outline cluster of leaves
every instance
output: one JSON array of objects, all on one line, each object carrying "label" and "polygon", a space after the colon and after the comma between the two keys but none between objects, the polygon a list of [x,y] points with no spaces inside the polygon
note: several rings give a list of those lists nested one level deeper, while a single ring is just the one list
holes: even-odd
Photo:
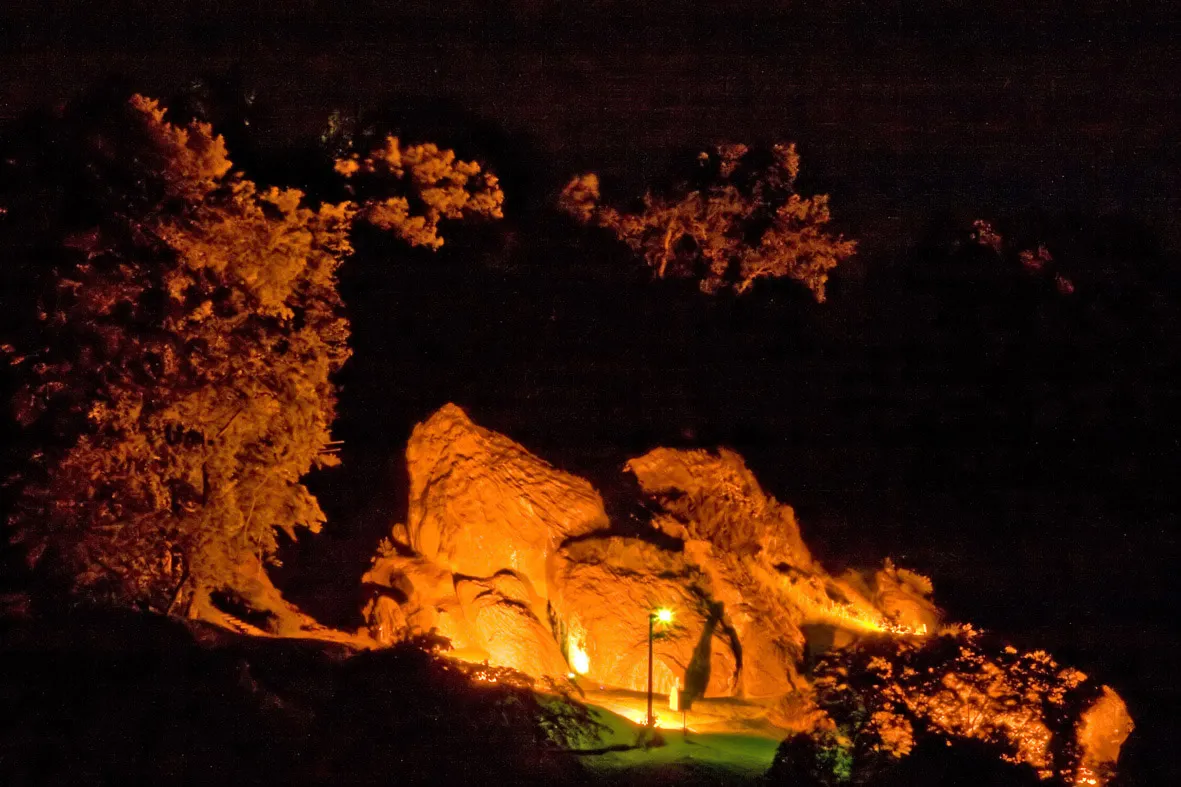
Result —
[{"label": "cluster of leaves", "polygon": [[411,245],[437,249],[445,243],[438,230],[439,220],[461,218],[470,214],[501,219],[504,195],[494,174],[482,171],[478,163],[458,160],[454,152],[430,143],[402,146],[397,137],[387,137],[383,146],[375,149],[363,158],[355,153],[336,161],[336,171],[350,180],[360,204],[363,218],[377,228],[391,232]]},{"label": "cluster of leaves", "polygon": [[[1038,778],[1062,784],[1072,783],[1081,758],[1075,730],[1081,716],[1101,694],[1103,689],[1076,669],[1060,666],[1044,651],[1022,652],[966,627],[924,640],[878,638],[823,657],[813,674],[817,701],[833,724],[813,739],[796,741],[782,753],[815,774],[828,773],[830,784],[872,780],[911,755],[922,742],[933,740],[946,744],[972,741],[987,748],[1000,760],[1034,769]],[[850,768],[829,769],[822,766],[830,760],[839,764],[848,759]]]},{"label": "cluster of leaves", "polygon": [[[1022,269],[1031,276],[1044,278],[1052,282],[1055,290],[1062,296],[1069,296],[1075,292],[1075,285],[1071,278],[1060,269],[1051,253],[1043,243],[1037,243],[1036,247],[1022,248],[1017,251],[1015,256]],[[969,237],[978,246],[991,250],[998,258],[1005,258],[1012,254],[1005,239],[993,226],[990,222],[983,220],[974,220]]]},{"label": "cluster of leaves", "polygon": [[4,352],[10,364],[15,418],[25,430],[28,461],[12,480],[18,495],[11,522],[32,563],[50,569],[84,594],[171,612],[197,609],[216,590],[241,590],[276,550],[276,530],[319,529],[325,514],[300,480],[311,468],[336,463],[327,447],[336,403],[331,378],[348,357],[348,324],[342,315],[335,272],[351,251],[350,232],[356,217],[364,215],[412,244],[438,247],[437,220],[475,213],[498,216],[499,192],[488,175],[473,198],[463,186],[480,168],[424,145],[400,171],[389,164],[386,180],[417,194],[424,211],[394,211],[376,199],[309,206],[299,189],[261,188],[233,169],[223,140],[208,124],[173,125],[157,102],[135,95],[130,100],[78,102],[21,130],[8,143],[0,208],[0,242],[6,250]]},{"label": "cluster of leaves", "polygon": [[760,278],[792,278],[808,288],[817,301],[823,301],[829,272],[855,252],[856,243],[829,232],[826,226],[830,219],[827,194],[804,198],[793,190],[800,163],[794,145],[776,145],[768,150],[751,149],[744,145],[723,145],[699,154],[695,174],[664,193],[646,193],[635,210],[620,210],[601,203],[598,178],[593,173],[576,177],[563,189],[558,206],[581,223],[602,227],[631,248],[661,278],[670,276],[696,278],[703,292],[714,293],[727,288],[743,294]]}]

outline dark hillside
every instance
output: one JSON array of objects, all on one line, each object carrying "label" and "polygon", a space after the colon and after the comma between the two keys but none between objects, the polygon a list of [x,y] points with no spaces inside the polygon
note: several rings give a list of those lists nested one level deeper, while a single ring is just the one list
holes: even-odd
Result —
[{"label": "dark hillside", "polygon": [[318,642],[240,637],[199,623],[192,627],[146,614],[75,611],[69,615],[5,621],[0,656],[0,693],[5,709],[0,738],[0,782],[7,784],[103,784],[154,783],[208,785],[243,784],[382,784],[571,783],[579,780],[578,765],[546,744],[537,723],[538,703],[531,693],[504,684],[474,683],[460,666],[410,647],[355,655],[338,646]]}]

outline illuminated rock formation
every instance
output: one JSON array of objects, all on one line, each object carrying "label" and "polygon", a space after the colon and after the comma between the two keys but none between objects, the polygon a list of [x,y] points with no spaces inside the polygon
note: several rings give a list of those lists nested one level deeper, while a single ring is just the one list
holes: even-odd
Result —
[{"label": "illuminated rock formation", "polygon": [[[685,540],[686,558],[708,577],[709,595],[724,608],[724,618],[734,630],[742,649],[742,674],[738,685],[743,696],[758,697],[781,695],[805,684],[796,671],[805,651],[804,627],[816,625],[858,633],[889,631],[904,628],[885,608],[873,605],[869,584],[833,578],[814,562],[802,540],[793,509],[766,495],[739,455],[731,451],[677,450],[660,448],[627,463],[625,470],[634,473],[642,490],[661,504],[652,524],[669,535]],[[935,620],[935,609],[930,606],[926,617]]]},{"label": "illuminated rock formation", "polygon": [[727,449],[716,451],[659,448],[626,463],[624,470],[634,474],[642,490],[660,502],[666,513],[654,521],[655,526],[680,539],[706,541],[718,550],[742,556],[762,555],[771,563],[782,563],[800,570],[810,570],[814,562],[801,537],[793,509],[766,495],[739,455]]},{"label": "illuminated rock formation", "polygon": [[1118,761],[1121,747],[1134,728],[1134,723],[1123,700],[1109,686],[1103,686],[1101,695],[1082,715],[1076,727],[1078,748],[1080,753],[1078,766],[1076,770],[1076,783],[1082,785],[1103,783]]},{"label": "illuminated rock formation", "polygon": [[511,667],[536,677],[564,678],[569,669],[548,624],[541,621],[534,611],[539,601],[524,579],[507,570],[484,579],[460,577],[423,557],[405,553],[405,547],[388,543],[363,578],[364,585],[376,590],[363,612],[369,622],[369,635],[378,645],[387,646],[411,637],[432,633],[449,639],[455,656],[471,661]]},{"label": "illuminated rock formation", "polygon": [[653,609],[666,608],[674,612],[671,623],[655,625],[653,685],[656,691],[667,695],[676,684],[699,696],[728,696],[735,693],[739,676],[738,644],[733,631],[725,624],[721,608],[709,597],[707,579],[679,554],[634,538],[611,537],[576,541],[557,554],[551,602],[567,650],[587,654],[587,677],[596,683],[638,690],[646,689],[648,618]]},{"label": "illuminated rock formation", "polygon": [[[386,543],[362,581],[366,586],[385,589],[378,592],[366,607],[365,612],[372,638],[382,645],[397,642],[409,637],[433,632],[450,640],[454,649],[461,653],[471,651],[473,656],[482,655],[457,594],[454,577],[450,571],[420,556],[407,554],[395,544]],[[391,605],[399,607],[396,613]]]},{"label": "illuminated rock formation", "polygon": [[460,408],[448,404],[414,429],[406,450],[411,486],[407,524],[410,545],[417,553],[461,575],[487,578],[506,568],[529,580],[534,591],[544,597],[546,556],[565,539],[608,527],[601,497],[587,481],[553,468],[508,438],[475,425]]},{"label": "illuminated rock formation", "polygon": [[569,669],[547,623],[543,624],[533,612],[530,592],[522,579],[505,571],[485,580],[465,579],[456,582],[456,591],[477,645],[487,654],[487,661],[490,665],[511,667],[536,677],[564,678]]},{"label": "illuminated rock formation", "polygon": [[[857,574],[834,579],[813,561],[801,538],[793,509],[766,495],[739,455],[731,451],[678,450],[661,448],[628,462],[624,469],[634,473],[642,490],[655,499],[664,510],[652,519],[655,527],[686,542],[687,550],[698,556],[702,568],[716,577],[719,585],[737,587],[743,595],[740,603],[786,606],[794,624],[821,624],[856,632],[919,633],[924,623],[937,621],[937,610],[923,593],[930,594],[930,581],[912,572],[896,569],[889,563],[866,581]],[[913,627],[902,621],[902,616],[916,621]]]},{"label": "illuminated rock formation", "polygon": [[[415,429],[407,451],[410,491],[408,523],[396,526],[363,582],[374,591],[366,611],[372,638],[382,644],[432,632],[452,640],[454,656],[560,681],[572,673],[599,685],[636,691],[647,689],[648,617],[658,608],[672,609],[672,621],[655,625],[653,688],[664,695],[678,685],[688,698],[732,697],[758,701],[772,722],[786,729],[839,741],[872,740],[874,756],[905,757],[919,727],[951,739],[985,741],[1011,762],[1030,764],[1044,776],[1101,784],[1132,724],[1119,696],[1040,654],[984,647],[968,629],[943,635],[929,579],[886,561],[881,569],[830,576],[804,545],[793,510],[765,493],[738,453],[659,449],[627,462],[651,513],[651,533],[623,535],[612,531],[599,494],[587,481],[559,471],[509,439],[475,425],[460,409],[450,404]],[[804,669],[820,657],[815,686]],[[856,719],[856,735],[845,730]]]},{"label": "illuminated rock formation", "polygon": [[932,600],[933,586],[929,579],[912,571],[896,567],[888,557],[881,569],[871,572],[848,571],[841,579],[843,585],[854,588],[859,594],[868,599],[884,615],[892,629],[925,633],[937,631],[940,620],[939,612]]},{"label": "illuminated rock formation", "polygon": [[[775,697],[807,687],[798,670],[806,650],[805,626],[818,625],[855,633],[902,630],[907,621],[934,621],[934,607],[915,612],[922,577],[901,574],[891,566],[869,577],[832,578],[816,565],[803,542],[792,509],[766,495],[739,455],[732,452],[656,450],[626,465],[658,509],[651,524],[665,535],[663,544],[611,535],[600,495],[586,481],[557,470],[507,438],[476,426],[461,409],[449,404],[415,429],[407,450],[410,491],[408,524],[395,526],[392,542],[363,580],[382,589],[367,609],[372,636],[382,642],[431,631],[448,637],[462,656],[512,665],[534,675],[555,675],[568,669],[603,684],[638,690],[646,688],[647,615],[657,605],[676,609],[675,625],[657,631],[655,684],[663,692],[678,682],[691,696]],[[550,653],[526,654],[531,648],[495,646],[491,620],[513,628],[515,638],[537,643],[537,627],[515,613],[528,608],[536,624],[549,623],[556,649],[567,657],[559,666]],[[466,601],[458,586],[480,578],[499,587]],[[512,575],[515,591],[504,593],[504,577]]]}]

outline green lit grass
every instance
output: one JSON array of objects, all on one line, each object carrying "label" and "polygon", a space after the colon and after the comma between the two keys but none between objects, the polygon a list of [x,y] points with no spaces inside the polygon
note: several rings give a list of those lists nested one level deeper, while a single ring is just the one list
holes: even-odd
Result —
[{"label": "green lit grass", "polygon": [[[759,780],[770,766],[778,744],[777,740],[762,736],[727,733],[689,733],[686,738],[679,730],[661,730],[666,745],[647,749],[634,749],[582,756],[580,760],[594,780],[617,785],[638,784],[651,785],[674,784],[730,784],[753,783]],[[620,715],[600,708],[592,708],[594,715],[607,729],[600,738],[601,747],[635,744],[641,729],[639,725]]]}]

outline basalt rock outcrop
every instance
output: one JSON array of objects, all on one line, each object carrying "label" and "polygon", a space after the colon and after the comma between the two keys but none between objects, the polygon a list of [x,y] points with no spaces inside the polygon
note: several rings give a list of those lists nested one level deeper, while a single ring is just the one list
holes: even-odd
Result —
[{"label": "basalt rock outcrop", "polygon": [[[884,734],[888,738],[909,724],[931,727],[956,704],[1003,720],[1059,717],[1036,706],[1019,677],[1005,677],[1007,661],[980,656],[973,663],[990,675],[998,671],[1019,708],[1001,707],[951,650],[929,649],[941,626],[929,579],[887,561],[880,569],[832,576],[809,554],[792,509],[766,493],[738,454],[728,451],[655,449],[623,467],[637,482],[653,526],[644,534],[613,532],[600,495],[589,482],[558,470],[508,438],[477,426],[460,408],[449,404],[414,429],[407,451],[410,493],[407,523],[396,525],[363,580],[371,595],[366,611],[372,638],[385,645],[428,632],[449,638],[459,659],[515,668],[538,678],[560,681],[575,675],[604,686],[641,691],[646,688],[649,617],[657,607],[674,610],[673,623],[654,625],[653,684],[662,695],[677,686],[690,697],[742,697],[765,705],[770,721],[792,731],[833,737],[840,728],[840,709],[820,696],[806,671],[812,663],[839,664],[833,653],[859,653],[857,642],[898,654],[923,653],[925,667],[953,682],[925,695],[926,683],[886,702],[884,685],[868,689],[891,709],[910,707]],[[1000,747],[1004,753],[1034,736],[1035,746],[1070,747],[1069,767],[1102,775],[1132,726],[1117,694],[1084,680],[1085,690],[1071,694],[1077,729],[1048,731],[1040,739],[1029,725]],[[1051,763],[1040,770],[1056,777],[1066,773],[1065,759],[1038,754],[1014,761]],[[1046,682],[1046,697],[1074,689]],[[951,729],[947,737],[973,737]]]}]

